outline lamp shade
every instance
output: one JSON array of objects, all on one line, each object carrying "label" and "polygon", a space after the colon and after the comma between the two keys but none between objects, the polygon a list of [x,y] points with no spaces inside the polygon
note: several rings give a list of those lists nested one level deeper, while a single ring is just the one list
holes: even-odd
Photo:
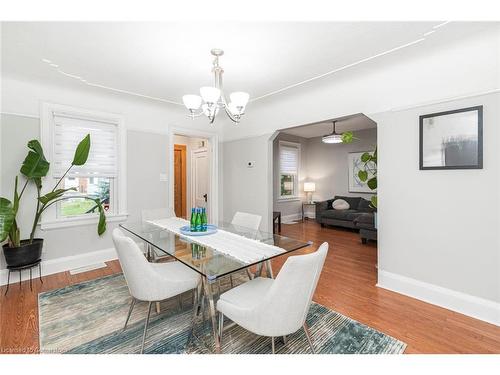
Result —
[{"label": "lamp shade", "polygon": [[205,86],[207,87],[202,87],[200,88],[200,92],[201,96],[206,103],[216,103],[219,99],[220,95],[220,91],[218,88],[214,87],[209,87]]},{"label": "lamp shade", "polygon": [[187,109],[191,110],[195,110],[199,108],[201,104],[202,99],[200,96],[196,95],[184,95],[182,98],[183,102]]},{"label": "lamp shade", "polygon": [[249,98],[249,94],[244,92],[234,92],[230,94],[230,99],[236,108],[237,107],[245,108],[248,102]]},{"label": "lamp shade", "polygon": [[304,185],[304,192],[315,192],[315,183],[313,182],[305,182]]},{"label": "lamp shade", "polygon": [[342,143],[342,135],[340,134],[329,134],[331,135],[326,135],[322,137],[322,142],[324,143],[331,144],[335,144]]}]

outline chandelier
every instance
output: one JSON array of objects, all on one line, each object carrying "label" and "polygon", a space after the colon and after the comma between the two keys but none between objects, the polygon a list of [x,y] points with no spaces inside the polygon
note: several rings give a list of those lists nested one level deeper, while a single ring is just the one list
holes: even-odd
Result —
[{"label": "chandelier", "polygon": [[333,129],[331,134],[325,135],[322,137],[322,141],[323,143],[332,144],[342,143],[343,142],[342,138],[342,134],[340,134],[336,133],[335,127],[336,125],[336,121],[333,121]]},{"label": "chandelier", "polygon": [[[207,116],[212,125],[220,110],[224,110],[228,117],[235,123],[239,123],[245,112],[245,108],[249,99],[249,94],[245,92],[234,92],[229,95],[230,101],[228,104],[223,91],[222,75],[224,71],[219,64],[219,57],[223,55],[224,51],[220,49],[212,49],[211,53],[214,57],[212,72],[214,75],[214,86],[200,87],[200,95],[195,95],[191,94],[183,96],[183,103],[189,111],[189,117],[194,118],[203,115]],[[197,112],[200,107],[201,111]]]}]

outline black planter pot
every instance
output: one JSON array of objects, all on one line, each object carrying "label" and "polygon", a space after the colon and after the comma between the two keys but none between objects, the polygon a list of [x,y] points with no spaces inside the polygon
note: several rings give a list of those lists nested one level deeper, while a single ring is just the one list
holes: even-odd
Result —
[{"label": "black planter pot", "polygon": [[8,244],[3,245],[3,250],[7,266],[12,267],[20,267],[31,264],[35,262],[41,258],[42,251],[43,245],[43,239],[34,239],[30,245],[28,240],[21,240],[21,246],[17,247],[9,247]]}]

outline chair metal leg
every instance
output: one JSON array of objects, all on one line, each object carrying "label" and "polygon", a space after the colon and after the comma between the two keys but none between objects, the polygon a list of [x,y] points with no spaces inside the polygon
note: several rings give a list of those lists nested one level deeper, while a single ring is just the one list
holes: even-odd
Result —
[{"label": "chair metal leg", "polygon": [[275,338],[273,337],[271,337],[271,344],[272,350],[272,354],[275,354]]},{"label": "chair metal leg", "polygon": [[180,294],[179,293],[178,298],[179,311],[182,311],[183,307],[182,296],[182,294]]},{"label": "chair metal leg", "polygon": [[149,302],[148,305],[148,313],[145,324],[143,336],[142,340],[141,349],[140,353],[143,354],[144,352],[144,347],[147,330],[149,323],[151,312],[152,302]]},{"label": "chair metal leg", "polygon": [[253,276],[250,271],[249,268],[246,268],[247,277],[250,279],[248,280],[252,280],[253,278]]},{"label": "chair metal leg", "polygon": [[155,305],[156,305],[155,309],[156,307],[156,313],[159,314],[160,314],[161,309],[160,304],[160,302],[156,302]]},{"label": "chair metal leg", "polygon": [[126,328],[132,312],[136,302],[136,300],[133,296],[132,299],[129,310],[126,320],[123,330],[124,332]]},{"label": "chair metal leg", "polygon": [[32,290],[32,268],[29,269],[30,275],[30,290],[32,293],[33,288]]},{"label": "chair metal leg", "polygon": [[264,263],[266,263],[266,267],[267,273],[268,278],[274,279],[274,277],[272,269],[271,261],[269,260],[268,260]]},{"label": "chair metal leg", "polygon": [[219,340],[221,348],[222,348],[223,344],[222,337],[223,337],[224,323],[224,317],[223,313],[219,312],[219,324],[218,328],[219,332]]},{"label": "chair metal leg", "polygon": [[307,324],[308,323],[304,323],[303,326],[304,331],[311,350],[314,355],[315,351],[312,340]]},{"label": "chair metal leg", "polygon": [[193,310],[191,326],[190,334],[189,334],[187,342],[188,344],[191,342],[192,336],[193,336],[197,318],[198,316],[200,305],[201,284],[201,282],[200,282],[196,289],[193,290]]}]

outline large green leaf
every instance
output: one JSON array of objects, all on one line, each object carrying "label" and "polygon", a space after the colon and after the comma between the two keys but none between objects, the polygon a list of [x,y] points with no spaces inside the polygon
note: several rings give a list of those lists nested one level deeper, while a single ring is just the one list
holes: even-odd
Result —
[{"label": "large green leaf", "polygon": [[95,199],[96,204],[99,211],[98,233],[99,236],[103,234],[106,230],[106,221],[105,212],[100,200],[101,199]]},{"label": "large green leaf", "polygon": [[367,183],[368,187],[372,190],[376,190],[377,188],[377,177],[372,177],[371,179],[367,181]]},{"label": "large green leaf", "polygon": [[58,189],[54,191],[48,193],[43,196],[40,197],[39,200],[42,204],[46,204],[51,201],[56,199],[59,198],[64,195],[65,192],[70,191],[77,191],[77,189],[73,187],[72,188],[64,189]]},{"label": "large green leaf", "polygon": [[14,208],[10,200],[6,199],[7,198],[0,197],[0,242],[3,242],[8,236],[15,219],[15,215]]},{"label": "large green leaf", "polygon": [[359,179],[363,182],[366,182],[368,178],[368,172],[365,170],[360,170],[358,171],[358,175]]},{"label": "large green leaf", "polygon": [[47,175],[50,165],[50,163],[46,160],[44,155],[43,150],[40,144],[37,140],[32,140],[28,142],[27,147],[31,150],[28,154],[23,162],[20,172],[29,179],[45,177]]},{"label": "large green leaf", "polygon": [[360,158],[363,163],[367,163],[368,162],[372,159],[372,155],[368,152],[366,152],[362,154],[361,158]]},{"label": "large green leaf", "polygon": [[371,204],[373,208],[377,208],[378,200],[376,195],[374,196],[372,196],[371,199]]},{"label": "large green leaf", "polygon": [[342,142],[346,144],[352,143],[354,139],[353,133],[349,131],[342,133],[341,138]]},{"label": "large green leaf", "polygon": [[78,145],[76,150],[75,151],[74,158],[71,165],[75,165],[80,166],[85,164],[88,158],[89,153],[91,144],[90,138],[90,134],[87,134],[87,135]]}]

